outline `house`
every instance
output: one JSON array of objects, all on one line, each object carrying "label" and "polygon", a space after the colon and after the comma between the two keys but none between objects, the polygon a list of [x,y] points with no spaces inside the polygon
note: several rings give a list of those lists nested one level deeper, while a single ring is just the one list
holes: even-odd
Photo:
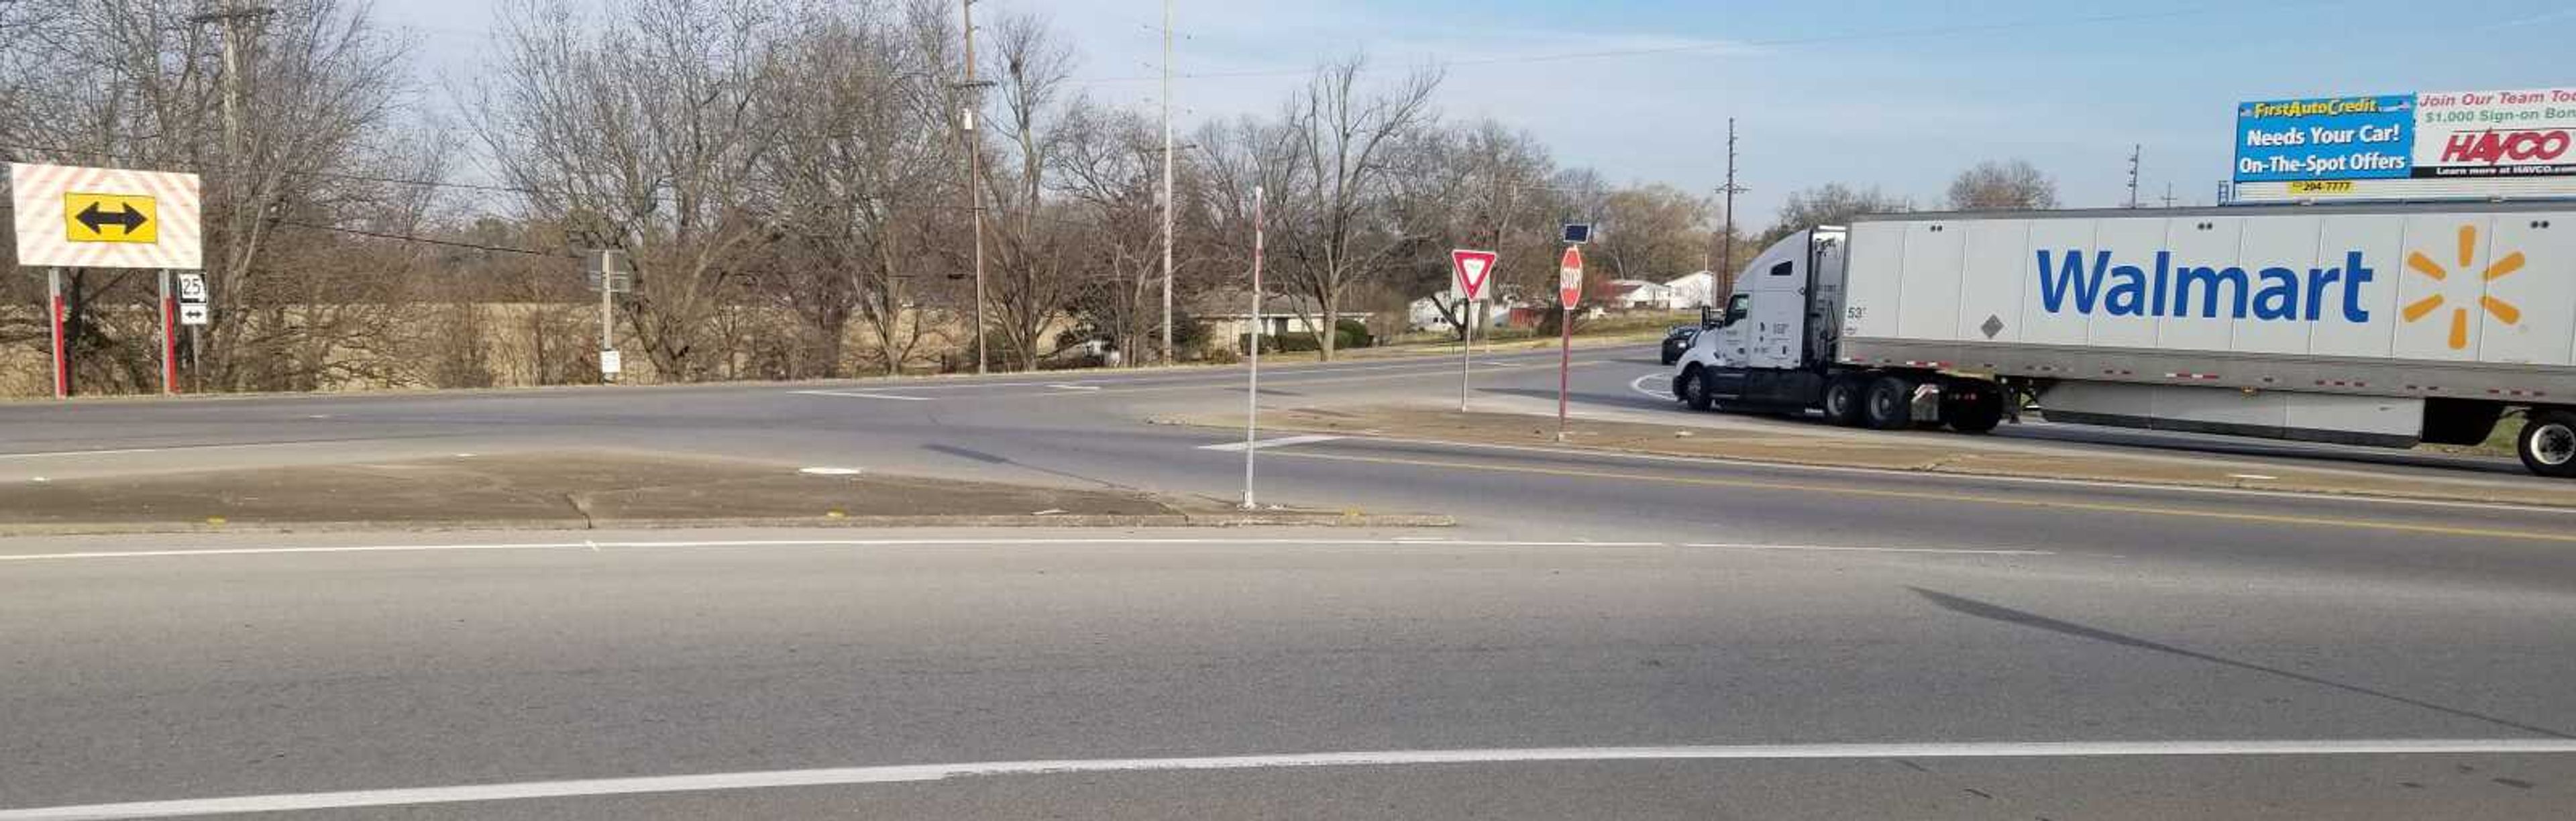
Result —
[{"label": "house", "polygon": [[[1231,343],[1238,353],[1243,353],[1241,340],[1253,331],[1252,297],[1249,289],[1228,289],[1200,295],[1189,302],[1188,313],[1207,328],[1210,339]],[[1309,295],[1274,293],[1263,296],[1258,322],[1264,336],[1311,333],[1323,324],[1322,304]],[[1365,322],[1373,313],[1365,311],[1343,310],[1340,319]]]},{"label": "house", "polygon": [[[1460,296],[1453,289],[1438,295],[1417,299],[1408,304],[1408,328],[1417,331],[1439,330],[1455,332],[1456,324],[1453,318]],[[1489,303],[1482,316],[1484,321],[1478,325],[1480,329],[1502,324],[1509,311],[1509,300]]]},{"label": "house", "polygon": [[1675,291],[1666,285],[1640,280],[1621,279],[1604,282],[1595,290],[1597,303],[1615,310],[1674,310],[1680,307]]},{"label": "house", "polygon": [[1718,294],[1719,278],[1713,271],[1703,270],[1668,281],[1664,285],[1673,292],[1674,308],[1689,309],[1715,306],[1724,300],[1724,295]]}]

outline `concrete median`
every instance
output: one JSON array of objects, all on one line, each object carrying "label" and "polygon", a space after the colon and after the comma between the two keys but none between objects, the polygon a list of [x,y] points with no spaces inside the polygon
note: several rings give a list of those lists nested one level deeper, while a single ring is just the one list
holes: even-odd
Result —
[{"label": "concrete median", "polygon": [[1172,498],[1136,492],[1003,485],[649,453],[539,452],[22,482],[0,487],[0,535],[263,530],[670,527],[675,526],[875,526],[1442,525],[1445,517],[1302,510],[1237,511],[1215,500]]}]

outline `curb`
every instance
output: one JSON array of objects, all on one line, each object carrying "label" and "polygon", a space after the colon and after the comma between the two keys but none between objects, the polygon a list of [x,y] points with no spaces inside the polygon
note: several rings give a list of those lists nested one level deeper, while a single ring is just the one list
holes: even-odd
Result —
[{"label": "curb", "polygon": [[263,533],[319,533],[381,531],[560,530],[766,528],[1052,528],[1313,527],[1366,527],[1423,528],[1456,526],[1456,519],[1445,515],[1341,513],[1298,511],[1258,512],[1208,512],[1158,514],[938,516],[861,516],[834,518],[605,519],[593,521],[564,519],[388,521],[243,522],[217,525],[194,522],[62,523],[0,525],[0,538],[48,536]]}]

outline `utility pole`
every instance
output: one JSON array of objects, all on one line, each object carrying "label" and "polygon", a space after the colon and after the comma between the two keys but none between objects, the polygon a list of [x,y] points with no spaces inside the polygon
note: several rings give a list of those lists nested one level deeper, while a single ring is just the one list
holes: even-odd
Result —
[{"label": "utility pole", "polygon": [[974,237],[974,336],[976,352],[975,374],[985,374],[988,369],[985,271],[984,215],[980,194],[980,138],[976,130],[976,118],[980,108],[981,93],[986,84],[978,81],[974,42],[974,25],[971,7],[974,0],[960,0],[964,25],[965,80],[959,87],[967,91],[970,101],[961,115],[968,163],[968,190]]},{"label": "utility pole", "polygon": [[1728,120],[1727,152],[1727,167],[1725,183],[1718,191],[1724,198],[1724,208],[1720,258],[1715,266],[1703,266],[1717,273],[1717,282],[1713,283],[1712,300],[1724,300],[1731,290],[1733,276],[1732,247],[1735,235],[1735,217],[1733,205],[1736,195],[1750,190],[1737,184],[1737,143],[1736,120],[1730,116]]},{"label": "utility pole", "polygon": [[2169,182],[2161,199],[2163,207],[2169,209],[2173,208],[2176,198],[2173,193],[2173,185]]},{"label": "utility pole", "polygon": [[2139,190],[2139,182],[2142,154],[2142,145],[2133,143],[2133,152],[2129,160],[2127,187],[2128,197],[2125,208],[2135,209],[2140,207]]},{"label": "utility pole", "polygon": [[[223,198],[235,226],[249,224],[245,212],[251,210],[250,191],[245,182],[247,161],[244,127],[247,105],[249,67],[256,61],[249,40],[255,23],[276,13],[272,8],[254,5],[252,0],[224,0],[222,10],[191,16],[193,24],[220,23],[223,29],[220,54],[222,81]],[[198,325],[187,326],[190,369],[198,393],[204,390],[201,335]]]},{"label": "utility pole", "polygon": [[1174,172],[1175,161],[1171,113],[1172,105],[1171,63],[1172,57],[1172,0],[1164,0],[1161,110],[1163,146],[1162,191],[1162,307],[1161,364],[1170,365],[1174,360],[1174,315],[1173,294],[1175,225]]}]

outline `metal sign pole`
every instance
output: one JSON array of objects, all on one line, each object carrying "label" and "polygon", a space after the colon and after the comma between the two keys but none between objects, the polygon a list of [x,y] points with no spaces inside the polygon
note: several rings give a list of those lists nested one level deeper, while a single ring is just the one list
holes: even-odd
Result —
[{"label": "metal sign pole", "polygon": [[1245,436],[1244,486],[1242,508],[1251,511],[1256,506],[1254,489],[1258,402],[1258,382],[1262,328],[1262,271],[1265,240],[1264,227],[1265,193],[1263,188],[1255,186],[1254,225],[1255,244],[1253,249],[1251,335],[1247,400],[1247,422]]},{"label": "metal sign pole", "polygon": [[1462,413],[1468,411],[1472,364],[1472,348],[1473,332],[1477,323],[1479,302],[1471,298],[1465,307],[1466,327],[1462,334],[1462,376],[1460,400],[1460,409]]},{"label": "metal sign pole", "polygon": [[63,275],[61,267],[48,268],[48,290],[47,313],[50,332],[54,393],[57,400],[70,397],[70,365],[65,337],[66,307],[63,291]]},{"label": "metal sign pole", "polygon": [[168,269],[161,269],[158,278],[161,313],[160,336],[162,359],[162,378],[165,395],[177,395],[180,391],[178,385],[176,302],[173,290],[173,272]]},{"label": "metal sign pole", "polygon": [[1562,305],[1560,319],[1561,335],[1560,384],[1557,442],[1562,443],[1566,440],[1568,409],[1568,398],[1570,387],[1570,342],[1573,305],[1569,302]]}]

